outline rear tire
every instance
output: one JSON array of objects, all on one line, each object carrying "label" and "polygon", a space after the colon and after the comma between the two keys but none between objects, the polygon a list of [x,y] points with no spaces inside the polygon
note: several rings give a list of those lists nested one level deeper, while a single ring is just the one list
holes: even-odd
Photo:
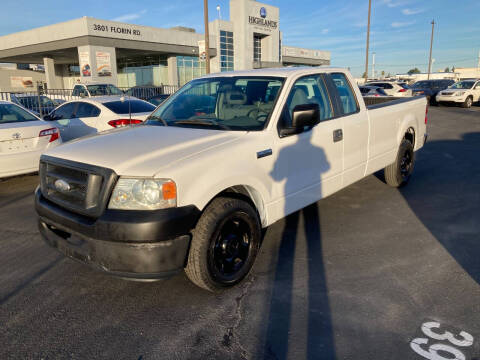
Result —
[{"label": "rear tire", "polygon": [[473,102],[473,98],[470,96],[469,95],[463,103],[462,103],[461,107],[464,108],[470,108],[472,106]]},{"label": "rear tire", "polygon": [[215,292],[234,286],[245,278],[252,267],[260,246],[261,238],[261,226],[257,211],[247,202],[236,198],[220,197],[213,200],[201,216],[194,230],[191,245],[185,270],[187,276],[196,285],[210,291]]},{"label": "rear tire", "polygon": [[408,139],[404,139],[400,145],[396,159],[394,163],[386,167],[384,170],[385,179],[387,184],[393,187],[399,187],[403,186],[407,184],[413,171],[415,160],[415,154],[413,145]]}]

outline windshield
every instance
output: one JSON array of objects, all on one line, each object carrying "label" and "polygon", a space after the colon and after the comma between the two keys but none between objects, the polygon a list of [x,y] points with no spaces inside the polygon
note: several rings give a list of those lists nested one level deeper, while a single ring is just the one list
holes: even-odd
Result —
[{"label": "windshield", "polygon": [[105,102],[102,104],[113,112],[117,114],[142,113],[152,112],[155,108],[155,106],[147,102],[139,100],[131,100],[127,99],[124,101],[119,101]]},{"label": "windshield", "polygon": [[87,88],[91,96],[113,95],[124,95],[123,91],[119,89],[115,86],[110,84],[99,84],[95,85],[88,85]]},{"label": "windshield", "polygon": [[39,119],[35,117],[35,116],[16,105],[12,104],[0,104],[0,124],[11,123],[31,121],[35,121]]},{"label": "windshield", "polygon": [[475,82],[473,81],[460,81],[450,86],[451,89],[471,89],[473,86]]},{"label": "windshield", "polygon": [[264,128],[270,116],[284,80],[283,78],[269,77],[218,77],[194,80],[186,85],[162,104],[149,118],[145,123],[151,125],[161,125],[208,128],[222,130],[258,131]]},{"label": "windshield", "polygon": [[411,87],[416,88],[432,88],[433,83],[429,81],[420,81],[413,84],[413,86]]}]

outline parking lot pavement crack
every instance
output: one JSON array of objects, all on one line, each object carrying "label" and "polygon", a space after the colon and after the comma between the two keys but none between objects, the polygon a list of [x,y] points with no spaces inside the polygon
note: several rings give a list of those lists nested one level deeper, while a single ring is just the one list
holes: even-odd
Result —
[{"label": "parking lot pavement crack", "polygon": [[234,325],[228,328],[227,329],[223,337],[222,344],[223,345],[230,348],[232,347],[232,340],[240,350],[241,358],[244,359],[248,359],[248,353],[239,340],[239,336],[236,332],[242,320],[242,303],[255,279],[255,278],[252,274],[249,280],[247,280],[242,288],[242,292],[239,296],[235,298],[236,304]]}]

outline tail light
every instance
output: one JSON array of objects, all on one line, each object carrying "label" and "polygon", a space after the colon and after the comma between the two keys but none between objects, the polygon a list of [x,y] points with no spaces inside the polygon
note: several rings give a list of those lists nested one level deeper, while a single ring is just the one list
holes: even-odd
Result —
[{"label": "tail light", "polygon": [[425,118],[425,124],[427,124],[428,118],[428,111],[429,107],[427,103],[426,107]]},{"label": "tail light", "polygon": [[398,91],[398,92],[402,93],[407,91],[407,90],[403,88]]},{"label": "tail light", "polygon": [[59,132],[58,128],[51,128],[47,129],[40,131],[39,136],[40,137],[46,136],[50,136],[50,138],[49,143],[59,139]]},{"label": "tail light", "polygon": [[143,122],[142,120],[134,119],[115,119],[117,120],[112,120],[108,122],[109,125],[115,128],[128,126],[129,125],[142,123]]}]

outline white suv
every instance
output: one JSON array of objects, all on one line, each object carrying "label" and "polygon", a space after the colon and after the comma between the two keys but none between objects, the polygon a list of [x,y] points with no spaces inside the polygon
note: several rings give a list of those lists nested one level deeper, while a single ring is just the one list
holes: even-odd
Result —
[{"label": "white suv", "polygon": [[438,93],[435,100],[439,103],[452,103],[461,104],[462,107],[466,108],[470,108],[474,102],[480,101],[480,79],[467,79],[458,82],[452,85],[448,88]]}]

